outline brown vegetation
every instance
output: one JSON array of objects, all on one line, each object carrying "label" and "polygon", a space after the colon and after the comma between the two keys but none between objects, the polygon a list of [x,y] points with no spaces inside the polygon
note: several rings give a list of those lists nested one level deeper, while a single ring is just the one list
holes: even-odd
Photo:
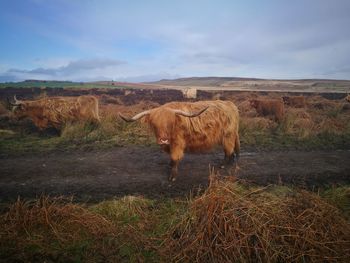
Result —
[{"label": "brown vegetation", "polygon": [[[282,186],[252,187],[243,182],[218,178],[216,173],[209,176],[210,186],[205,192],[192,199],[154,201],[141,197],[129,196],[88,206],[75,204],[67,199],[42,197],[35,201],[26,201],[18,200],[0,215],[0,259],[5,262],[157,262],[343,262],[347,262],[350,252],[350,223],[346,220],[349,210],[349,188],[344,187],[331,189],[323,193],[326,199],[322,199],[317,195],[301,190],[295,190]],[[326,202],[337,204],[344,214],[338,209]]]},{"label": "brown vegetation", "polygon": [[[307,107],[299,109],[292,107],[285,107],[285,113],[281,121],[273,124],[270,120],[276,119],[275,115],[262,116],[250,104],[249,100],[255,99],[261,101],[272,100],[281,100],[281,96],[288,94],[277,93],[239,92],[233,93],[224,91],[213,93],[198,91],[198,101],[206,96],[212,98],[219,94],[218,98],[234,102],[239,108],[241,124],[240,132],[244,136],[240,136],[242,143],[255,146],[262,145],[265,147],[273,144],[280,145],[290,145],[298,143],[307,147],[317,147],[322,144],[322,148],[329,148],[325,145],[336,144],[346,148],[348,144],[350,132],[350,126],[349,103],[345,103],[343,98],[331,100],[319,95],[307,95]],[[118,113],[129,116],[158,107],[163,104],[156,101],[142,98],[142,94],[151,95],[150,91],[135,91],[136,95],[112,95],[123,92],[118,90],[104,94],[104,90],[99,90],[103,94],[98,96],[100,101],[99,108],[101,119],[100,125],[91,127],[81,123],[64,125],[62,135],[72,134],[76,142],[81,144],[85,142],[93,143],[96,138],[96,147],[100,141],[105,145],[120,145],[128,142],[140,144],[145,142],[149,144],[155,141],[144,124],[126,125],[119,122]],[[6,112],[1,118],[0,129],[13,130],[21,134],[33,133],[37,132],[32,122],[28,119],[19,121],[15,120],[10,112]],[[174,94],[173,100],[179,99],[175,93],[167,91],[159,95],[156,91],[152,96],[162,95],[161,101],[169,101]],[[70,135],[61,139],[72,137]],[[138,132],[143,135],[138,137]],[[287,138],[288,144],[284,143]],[[69,129],[69,133],[64,131]]]},{"label": "brown vegetation", "polygon": [[8,212],[0,216],[1,231],[0,229],[0,246],[1,260],[8,262],[16,262],[24,260],[28,262],[42,261],[43,258],[52,261],[60,262],[71,261],[72,257],[70,255],[72,251],[81,249],[80,246],[84,245],[84,258],[95,257],[96,251],[100,256],[107,257],[112,257],[111,250],[114,246],[118,247],[118,243],[104,243],[103,240],[113,239],[117,239],[120,234],[113,225],[100,215],[92,213],[81,206],[73,204],[61,198],[54,199],[43,197],[34,202],[26,202],[19,200],[10,207]]},{"label": "brown vegetation", "polygon": [[340,215],[338,210],[316,196],[305,191],[292,192],[287,189],[273,194],[268,189],[254,189],[232,182],[224,182],[214,180],[203,195],[193,200],[189,209],[188,214],[173,230],[165,243],[164,253],[170,255],[173,260],[179,262],[325,262],[346,262],[350,254],[350,224]]}]

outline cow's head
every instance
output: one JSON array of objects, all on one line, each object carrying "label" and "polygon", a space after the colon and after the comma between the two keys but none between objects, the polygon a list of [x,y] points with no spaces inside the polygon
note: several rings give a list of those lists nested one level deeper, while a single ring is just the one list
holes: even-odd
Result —
[{"label": "cow's head", "polygon": [[18,100],[15,94],[14,98],[14,102],[9,102],[10,106],[12,106],[12,112],[15,114],[16,118],[22,118],[27,116],[27,111],[28,106],[26,102],[21,100]]},{"label": "cow's head", "polygon": [[132,122],[145,117],[145,121],[149,123],[150,126],[153,130],[157,139],[157,143],[160,145],[169,145],[171,142],[172,132],[176,123],[177,116],[182,116],[186,117],[191,118],[198,116],[208,109],[208,106],[199,111],[194,113],[183,111],[184,110],[173,109],[166,107],[159,107],[154,109],[145,111],[135,115],[134,117],[130,118],[125,117],[121,114],[119,114],[123,120],[128,122]]},{"label": "cow's head", "polygon": [[290,97],[286,96],[283,96],[282,98],[284,103],[288,105],[290,102]]}]

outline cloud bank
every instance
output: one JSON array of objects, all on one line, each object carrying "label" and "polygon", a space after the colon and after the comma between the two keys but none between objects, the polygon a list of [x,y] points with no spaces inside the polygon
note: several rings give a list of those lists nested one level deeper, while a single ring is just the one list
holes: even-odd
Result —
[{"label": "cloud bank", "polygon": [[350,1],[342,0],[276,1],[237,1],[221,0],[215,1],[197,0],[189,1],[181,0],[173,2],[152,0],[148,1],[44,1],[5,1],[0,4],[0,33],[7,36],[0,42],[0,80],[19,80],[29,78],[50,79],[85,80],[99,77],[107,79],[144,81],[165,76],[231,76],[269,78],[329,78],[350,79],[350,32],[348,28],[350,21]]}]

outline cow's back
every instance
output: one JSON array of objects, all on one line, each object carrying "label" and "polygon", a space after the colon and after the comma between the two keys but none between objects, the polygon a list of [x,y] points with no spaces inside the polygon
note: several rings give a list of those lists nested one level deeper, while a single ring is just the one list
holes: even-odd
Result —
[{"label": "cow's back", "polygon": [[283,117],[284,113],[284,104],[282,100],[258,100],[256,109],[259,114],[263,116],[265,116],[270,115],[275,116],[276,120],[280,121]]},{"label": "cow's back", "polygon": [[173,102],[163,105],[168,108],[179,109],[188,112],[197,112],[208,106],[208,109],[198,116],[191,118],[180,116],[179,115],[175,127],[175,136],[177,135],[183,138],[186,142],[187,150],[193,152],[197,152],[209,150],[214,146],[222,143],[224,136],[238,135],[239,115],[237,107],[231,101],[224,101],[218,100],[214,101],[201,101],[192,103],[184,102]]},{"label": "cow's back", "polygon": [[78,97],[77,104],[77,110],[78,114],[77,118],[79,118],[83,120],[87,120],[95,122],[99,122],[99,107],[97,98],[93,96],[85,95],[87,96],[82,96]]},{"label": "cow's back", "polygon": [[96,98],[92,96],[80,96],[78,97],[51,97],[39,100],[39,102],[42,106],[44,110],[44,115],[53,126],[57,128],[68,122],[85,121],[92,121],[99,120],[98,113],[98,102]]}]

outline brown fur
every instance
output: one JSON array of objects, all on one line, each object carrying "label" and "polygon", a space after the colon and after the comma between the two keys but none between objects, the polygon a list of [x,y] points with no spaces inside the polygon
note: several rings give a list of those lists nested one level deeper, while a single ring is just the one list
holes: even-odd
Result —
[{"label": "brown fur", "polygon": [[249,101],[252,107],[256,109],[257,113],[261,116],[269,116],[267,115],[273,116],[275,120],[279,122],[283,119],[284,113],[284,105],[282,100],[260,100],[254,99]]},{"label": "brown fur", "polygon": [[304,108],[306,105],[306,101],[304,96],[286,96],[282,97],[285,104],[286,105],[291,106],[297,108]]},{"label": "brown fur", "polygon": [[49,127],[53,127],[60,130],[65,123],[79,121],[89,121],[97,124],[100,120],[99,118],[98,101],[94,96],[80,96],[78,97],[50,97],[32,101],[21,101],[20,105],[15,107],[14,111],[17,118],[29,117],[40,130],[45,129]]},{"label": "brown fur", "polygon": [[350,95],[347,95],[345,99],[347,102],[350,102]]},{"label": "brown fur", "polygon": [[[171,180],[175,180],[177,173],[177,166],[179,161],[183,158],[184,152],[201,152],[210,150],[216,145],[222,145],[225,153],[225,158],[227,162],[233,161],[235,153],[238,159],[240,147],[239,137],[238,133],[239,117],[238,109],[232,102],[216,100],[218,101],[203,101],[191,103],[189,102],[172,102],[153,109],[145,118],[154,132],[158,143],[161,144],[162,140],[168,140],[169,143],[161,145],[162,149],[170,154],[172,166]],[[175,114],[171,109],[177,109],[189,112],[197,112],[209,106],[210,107],[199,116],[190,118]]]}]

